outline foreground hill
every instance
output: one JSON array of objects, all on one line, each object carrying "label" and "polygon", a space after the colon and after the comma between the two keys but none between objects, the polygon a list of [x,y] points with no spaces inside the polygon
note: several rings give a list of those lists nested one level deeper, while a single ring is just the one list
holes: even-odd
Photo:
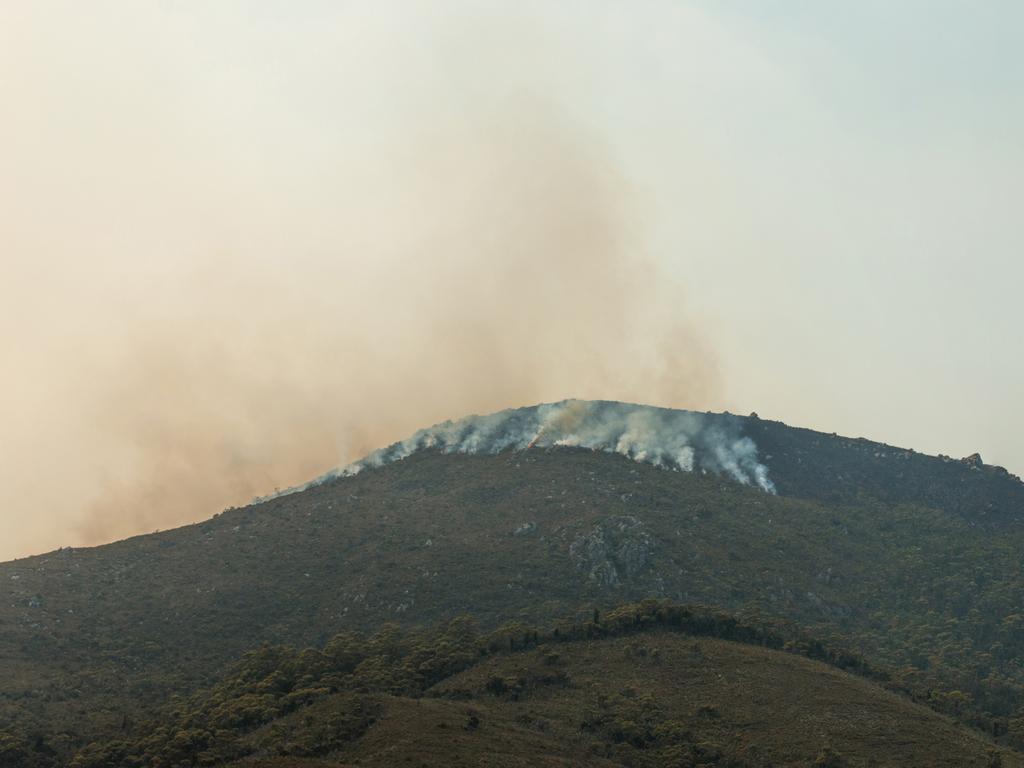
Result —
[{"label": "foreground hill", "polygon": [[[468,700],[489,706],[477,716],[486,723],[488,710],[511,725],[546,734],[548,744],[569,745],[569,756],[582,753],[626,765],[713,764],[764,766],[808,766],[832,753],[834,764],[920,766],[990,766],[992,745],[940,716],[862,680],[815,662],[781,653],[718,640],[695,640],[657,633],[638,640],[593,641],[559,654],[569,686],[527,691],[522,697],[492,701],[481,695],[495,679],[544,680],[550,668],[543,651],[491,660],[438,686],[437,694],[457,696],[469,690]],[[511,766],[515,747],[490,764]],[[1002,752],[1003,765],[1024,765],[1024,759]],[[435,747],[436,765],[444,765],[444,749]],[[389,733],[376,745],[398,742]],[[375,755],[380,765],[387,764],[383,749]],[[418,740],[415,736],[405,742],[410,753]]]},{"label": "foreground hill", "polygon": [[[866,657],[908,692],[1011,743],[1024,745],[1024,579],[1019,557],[1024,548],[1024,485],[1004,471],[978,463],[941,459],[754,419],[714,416],[710,426],[743,448],[751,471],[738,477],[701,471],[669,471],[616,453],[552,445],[480,455],[421,448],[402,458],[253,506],[225,511],[208,522],[90,549],[65,550],[0,565],[0,720],[40,734],[60,755],[134,714],[213,681],[227,663],[262,642],[316,645],[343,629],[373,630],[384,623],[431,624],[468,613],[488,628],[511,618],[542,625],[558,617],[649,596],[719,606],[746,618],[787,621]],[[741,482],[764,467],[777,496]]]},{"label": "foreground hill", "polygon": [[485,638],[476,635],[472,621],[458,620],[441,631],[406,634],[387,629],[370,637],[337,636],[321,650],[264,647],[246,656],[219,684],[170,709],[152,722],[128,727],[112,741],[90,745],[71,761],[72,768],[215,765],[255,768],[313,768],[317,766],[571,766],[730,766],[737,768],[780,766],[925,766],[931,768],[1024,766],[1024,756],[994,747],[987,739],[870,681],[798,654],[810,654],[873,675],[859,660],[829,652],[818,644],[791,640],[715,613],[650,601],[621,607],[583,624],[562,623],[556,633],[509,626]]}]

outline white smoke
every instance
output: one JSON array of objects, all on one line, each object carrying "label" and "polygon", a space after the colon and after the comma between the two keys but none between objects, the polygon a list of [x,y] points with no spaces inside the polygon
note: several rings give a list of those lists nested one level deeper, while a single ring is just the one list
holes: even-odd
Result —
[{"label": "white smoke", "polygon": [[334,470],[303,486],[284,492],[291,493],[340,477],[355,475],[366,468],[376,468],[405,458],[419,451],[431,449],[446,453],[491,454],[557,446],[570,446],[621,454],[634,460],[673,470],[690,472],[696,469],[727,475],[741,484],[756,486],[769,493],[776,493],[767,468],[758,459],[757,448],[753,440],[741,434],[741,421],[735,416],[709,414],[606,401],[565,400],[560,402],[502,411],[487,415],[473,415],[420,430],[407,439],[377,450],[360,460]]}]

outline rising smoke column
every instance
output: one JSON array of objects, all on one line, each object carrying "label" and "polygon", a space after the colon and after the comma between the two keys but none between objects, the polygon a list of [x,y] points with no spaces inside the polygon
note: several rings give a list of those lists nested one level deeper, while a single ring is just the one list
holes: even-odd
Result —
[{"label": "rising smoke column", "polygon": [[401,460],[421,450],[438,450],[445,453],[490,454],[558,446],[577,447],[621,454],[633,460],[672,470],[689,472],[696,470],[725,474],[741,484],[755,486],[769,493],[775,492],[767,467],[759,461],[756,446],[752,439],[741,434],[741,422],[735,417],[607,401],[566,400],[560,402],[507,410],[487,415],[473,415],[420,430],[408,438],[373,452],[361,460],[335,470],[291,492]]},{"label": "rising smoke column", "polygon": [[[686,289],[649,244],[650,209],[602,126],[576,109],[582,90],[597,90],[601,75],[570,53],[577,35],[555,44],[516,7],[468,13],[403,2],[377,13],[377,4],[324,4],[336,21],[316,24],[308,46],[280,46],[278,16],[265,30],[271,49],[239,47],[252,16],[242,12],[229,45],[192,11],[139,11],[131,35],[119,14],[81,13],[69,38],[55,37],[49,11],[27,27],[0,25],[0,54],[22,52],[1,74],[31,101],[0,124],[17,148],[0,177],[5,216],[0,243],[5,259],[0,289],[0,348],[6,365],[0,416],[0,560],[67,545],[90,545],[196,521],[278,487],[290,487],[454,414],[481,413],[560,398],[565,394],[678,406],[723,407],[714,346],[683,308]],[[172,93],[153,86],[172,72],[191,73]],[[112,86],[112,63],[124,62],[124,93]],[[46,103],[64,116],[54,128]],[[275,77],[260,74],[271,60]]]}]

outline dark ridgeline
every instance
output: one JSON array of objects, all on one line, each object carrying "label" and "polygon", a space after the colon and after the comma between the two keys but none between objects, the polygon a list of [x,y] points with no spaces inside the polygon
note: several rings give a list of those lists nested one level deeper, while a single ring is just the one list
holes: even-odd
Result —
[{"label": "dark ridgeline", "polygon": [[984,464],[978,454],[960,459],[943,456],[933,456],[860,438],[851,438],[788,426],[780,422],[747,417],[742,430],[758,444],[760,457],[768,465],[779,494],[831,502],[841,502],[869,496],[889,504],[916,504],[957,514],[973,524],[996,527],[1020,523],[1024,517],[1024,482],[1002,467]]}]

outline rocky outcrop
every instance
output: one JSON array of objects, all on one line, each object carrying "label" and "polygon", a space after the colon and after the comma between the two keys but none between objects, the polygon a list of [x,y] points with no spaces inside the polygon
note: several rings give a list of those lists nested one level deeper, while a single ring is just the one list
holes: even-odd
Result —
[{"label": "rocky outcrop", "polygon": [[970,467],[977,468],[984,466],[984,463],[980,454],[976,452],[960,460],[961,462]]},{"label": "rocky outcrop", "polygon": [[629,514],[609,518],[593,525],[589,531],[580,534],[569,544],[569,555],[577,568],[587,574],[587,578],[603,586],[617,586],[634,578],[649,564],[653,550],[653,540],[645,530],[643,522]]}]

